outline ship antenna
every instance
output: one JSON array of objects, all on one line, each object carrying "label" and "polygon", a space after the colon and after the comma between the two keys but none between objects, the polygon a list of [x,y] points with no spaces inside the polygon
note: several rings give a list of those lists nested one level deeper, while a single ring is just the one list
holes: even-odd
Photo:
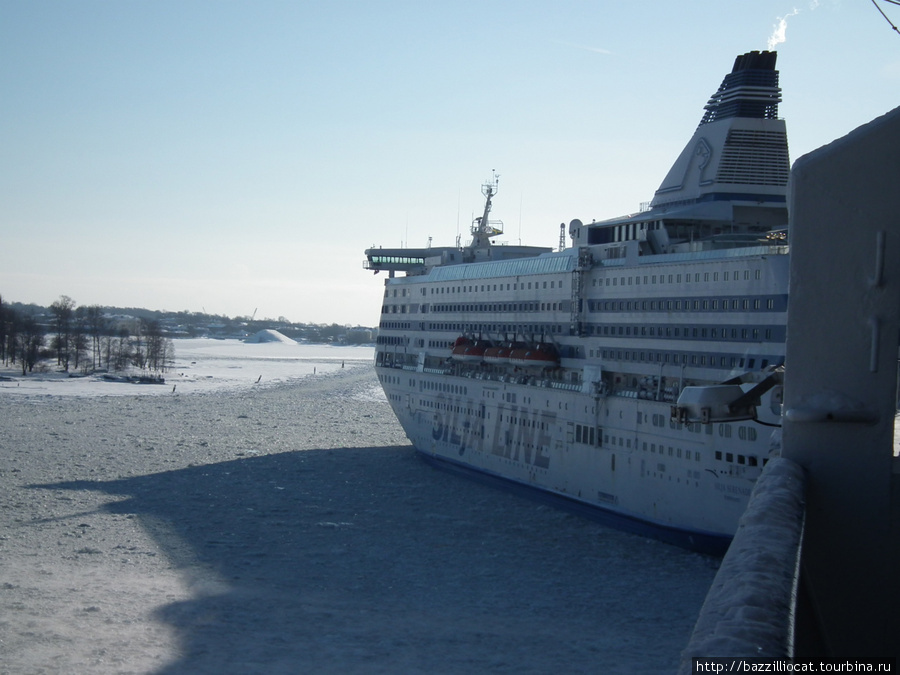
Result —
[{"label": "ship antenna", "polygon": [[492,197],[497,194],[498,190],[499,175],[492,169],[492,176],[491,180],[485,182],[482,186],[482,193],[485,197],[485,204],[483,214],[480,218],[476,218],[473,223],[472,228],[473,240],[472,244],[473,248],[486,247],[490,246],[490,237],[502,233],[502,230],[492,227],[489,222],[489,218],[492,202]]},{"label": "ship antenna", "polygon": [[520,246],[522,241],[521,236],[522,212],[523,196],[521,193],[520,195],[519,221],[518,226],[519,224],[518,240]]}]

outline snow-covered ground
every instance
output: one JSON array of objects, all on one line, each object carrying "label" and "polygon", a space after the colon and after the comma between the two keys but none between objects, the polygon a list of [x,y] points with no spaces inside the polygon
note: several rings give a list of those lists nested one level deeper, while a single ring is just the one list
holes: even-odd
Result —
[{"label": "snow-covered ground", "polygon": [[150,394],[193,393],[272,385],[372,363],[375,350],[370,346],[337,346],[313,344],[301,344],[291,341],[250,342],[198,338],[174,340],[175,358],[174,366],[164,374],[165,384],[137,384],[107,381],[101,374],[75,378],[52,368],[45,372],[35,372],[23,377],[19,368],[9,368],[0,370],[5,379],[0,380],[0,394],[94,396]]}]

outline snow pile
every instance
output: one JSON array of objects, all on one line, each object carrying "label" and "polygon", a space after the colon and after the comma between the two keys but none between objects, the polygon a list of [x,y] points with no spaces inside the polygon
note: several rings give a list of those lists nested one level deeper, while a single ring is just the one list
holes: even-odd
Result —
[{"label": "snow pile", "polygon": [[247,343],[269,343],[278,342],[286,344],[297,344],[295,340],[289,338],[278,331],[273,329],[264,329],[252,336],[248,336],[244,341]]}]

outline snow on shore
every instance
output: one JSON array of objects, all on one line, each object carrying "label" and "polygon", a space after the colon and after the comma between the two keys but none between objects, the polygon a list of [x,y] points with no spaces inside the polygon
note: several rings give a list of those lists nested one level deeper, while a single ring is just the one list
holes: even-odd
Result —
[{"label": "snow on shore", "polygon": [[174,340],[175,362],[171,370],[163,374],[165,384],[135,384],[109,381],[101,374],[79,377],[51,369],[47,372],[34,372],[22,377],[20,368],[0,369],[0,394],[37,395],[98,396],[170,394],[174,391],[180,394],[229,390],[284,383],[310,376],[330,373],[343,368],[371,363],[375,357],[373,347],[299,344],[292,340],[280,340],[252,342],[198,338]]}]

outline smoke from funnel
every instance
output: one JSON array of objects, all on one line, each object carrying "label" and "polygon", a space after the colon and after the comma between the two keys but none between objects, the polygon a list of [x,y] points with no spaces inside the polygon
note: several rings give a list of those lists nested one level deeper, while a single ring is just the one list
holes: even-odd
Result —
[{"label": "smoke from funnel", "polygon": [[786,31],[788,18],[798,15],[800,10],[795,8],[789,14],[779,18],[778,23],[774,26],[773,31],[768,40],[767,46],[770,51],[774,49],[777,45],[786,42]]},{"label": "smoke from funnel", "polygon": [[[782,17],[780,17],[774,27],[767,44],[770,51],[774,49],[777,45],[784,43],[786,39],[787,22],[789,18],[795,16],[800,13],[800,9],[794,8],[791,12]],[[821,0],[810,0],[808,7],[810,11],[817,9]]]}]

